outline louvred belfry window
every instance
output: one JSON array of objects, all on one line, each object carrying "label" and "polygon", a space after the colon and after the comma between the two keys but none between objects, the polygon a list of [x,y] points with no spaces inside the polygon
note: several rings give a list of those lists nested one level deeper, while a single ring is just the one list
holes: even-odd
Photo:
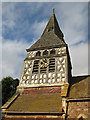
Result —
[{"label": "louvred belfry window", "polygon": [[38,73],[39,68],[38,70],[39,66],[40,68],[40,73],[43,73],[47,71],[47,66],[49,68],[48,72],[54,72],[55,70],[55,58],[50,58],[52,59],[47,59],[35,60],[34,62],[33,69],[33,73]]},{"label": "louvred belfry window", "polygon": [[35,60],[34,63],[33,68],[33,72],[38,73],[38,66],[39,60]]},{"label": "louvred belfry window", "polygon": [[47,67],[43,66],[45,67],[41,67],[40,70],[40,74],[42,71],[42,73],[46,72]]},{"label": "louvred belfry window", "polygon": [[51,58],[53,59],[49,59],[49,71],[51,72],[55,71],[55,58]]}]

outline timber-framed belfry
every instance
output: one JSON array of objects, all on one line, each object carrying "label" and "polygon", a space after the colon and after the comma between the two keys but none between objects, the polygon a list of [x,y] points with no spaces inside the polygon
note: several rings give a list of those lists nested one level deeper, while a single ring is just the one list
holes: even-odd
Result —
[{"label": "timber-framed belfry", "polygon": [[50,120],[54,119],[55,120],[61,120],[59,119],[68,120],[74,119],[81,120],[85,120],[89,119],[88,105],[90,100],[90,96],[88,90],[90,75],[73,77],[71,71],[72,67],[69,53],[68,49],[68,45],[66,43],[64,39],[64,36],[58,24],[54,11],[43,33],[38,41],[33,44],[30,48],[26,49],[27,53],[27,55],[24,61],[22,72],[20,80],[19,85],[16,92],[11,99],[2,106],[2,113],[6,116],[4,116],[3,120],[46,120],[46,119]]}]

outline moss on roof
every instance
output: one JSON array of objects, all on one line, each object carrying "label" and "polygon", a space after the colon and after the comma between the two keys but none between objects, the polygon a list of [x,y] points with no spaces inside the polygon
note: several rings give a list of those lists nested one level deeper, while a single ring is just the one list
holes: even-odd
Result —
[{"label": "moss on roof", "polygon": [[70,88],[69,97],[70,98],[77,98],[90,97],[88,86],[90,80],[90,76],[79,76],[77,77],[72,77],[72,79],[71,84],[72,84]]},{"label": "moss on roof", "polygon": [[57,93],[59,94],[50,94],[36,95],[30,95],[24,94],[19,96],[14,102],[7,110],[10,111],[25,112],[60,112],[61,109],[59,108],[63,107],[61,105],[61,94]]}]

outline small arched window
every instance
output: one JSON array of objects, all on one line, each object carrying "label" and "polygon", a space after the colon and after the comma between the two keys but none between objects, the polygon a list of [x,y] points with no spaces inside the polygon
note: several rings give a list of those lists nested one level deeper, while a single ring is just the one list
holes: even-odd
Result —
[{"label": "small arched window", "polygon": [[55,50],[53,48],[50,52],[50,54],[55,54]]},{"label": "small arched window", "polygon": [[41,56],[41,52],[39,50],[36,54],[36,56]]},{"label": "small arched window", "polygon": [[46,49],[43,53],[43,55],[48,55],[48,51]]}]

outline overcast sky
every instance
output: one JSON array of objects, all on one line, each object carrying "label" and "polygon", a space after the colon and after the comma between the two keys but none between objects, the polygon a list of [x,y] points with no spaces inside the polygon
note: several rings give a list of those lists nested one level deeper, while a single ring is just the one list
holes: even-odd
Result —
[{"label": "overcast sky", "polygon": [[72,64],[72,71],[73,75],[84,75],[88,74],[88,3],[60,3],[55,2],[47,3],[43,3],[37,2],[39,3],[25,2],[13,2],[11,3],[2,3],[2,64],[2,77],[10,76],[14,78],[19,78],[20,80],[20,77],[22,70],[23,63],[26,56],[26,49],[30,47],[33,43],[39,39],[44,30],[46,25],[50,18],[52,14],[52,9],[55,8],[55,13],[60,27],[64,34],[64,37],[65,41],[68,45]]}]

